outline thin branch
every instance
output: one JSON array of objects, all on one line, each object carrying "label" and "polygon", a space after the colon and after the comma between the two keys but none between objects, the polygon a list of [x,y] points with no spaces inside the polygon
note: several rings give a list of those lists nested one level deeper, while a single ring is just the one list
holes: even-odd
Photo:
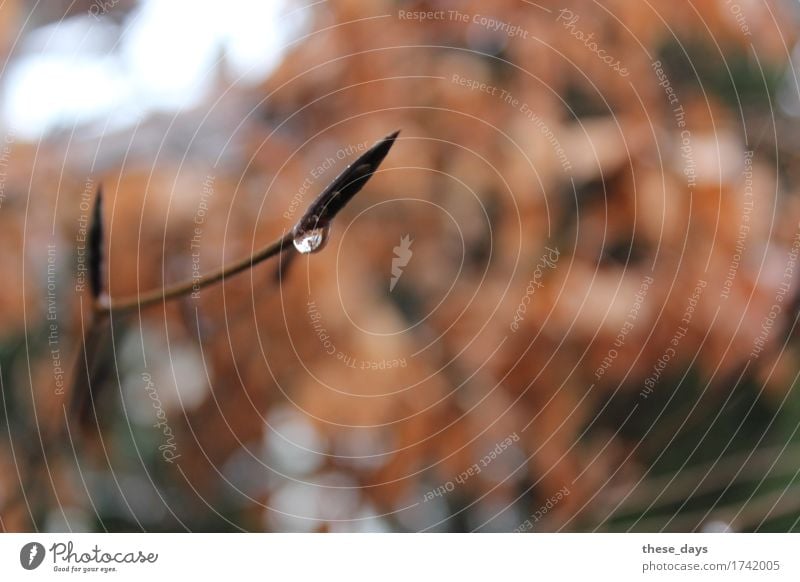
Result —
[{"label": "thin branch", "polygon": [[[387,155],[399,133],[397,130],[376,143],[333,180],[311,204],[306,212],[291,231],[249,256],[208,274],[138,295],[115,300],[100,292],[99,284],[93,286],[94,308],[97,318],[113,313],[119,314],[157,304],[195,292],[251,268],[268,259],[286,252],[297,252],[292,244],[295,239],[310,231],[328,227],[335,216],[363,187]],[[98,246],[95,250],[94,275],[100,277],[102,258],[101,202],[99,190],[92,230],[97,233],[96,238]],[[286,265],[292,261],[287,256]]]},{"label": "thin branch", "polygon": [[294,237],[291,232],[257,251],[252,255],[225,266],[213,272],[194,279],[177,283],[164,288],[153,290],[143,294],[117,300],[99,301],[96,310],[99,315],[103,315],[113,312],[117,314],[132,310],[146,307],[195,292],[229,277],[233,276],[283,252],[289,251],[292,247],[292,241]]}]

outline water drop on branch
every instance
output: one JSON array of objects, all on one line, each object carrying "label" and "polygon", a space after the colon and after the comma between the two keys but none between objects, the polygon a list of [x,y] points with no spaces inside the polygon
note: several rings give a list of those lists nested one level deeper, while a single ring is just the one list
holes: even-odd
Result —
[{"label": "water drop on branch", "polygon": [[325,245],[327,241],[329,232],[329,227],[325,226],[305,231],[299,234],[293,239],[293,243],[298,252],[302,254],[307,254],[316,252],[322,249]]}]

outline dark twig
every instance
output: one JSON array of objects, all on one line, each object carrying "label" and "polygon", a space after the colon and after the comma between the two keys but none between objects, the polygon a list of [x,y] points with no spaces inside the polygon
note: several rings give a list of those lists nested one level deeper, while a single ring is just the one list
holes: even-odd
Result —
[{"label": "dark twig", "polygon": [[379,166],[388,153],[399,133],[399,129],[375,144],[342,172],[317,198],[309,207],[307,211],[294,228],[294,235],[298,236],[305,232],[327,227],[336,215],[363,187]]},{"label": "dark twig", "polygon": [[[95,311],[100,315],[112,313],[117,314],[146,307],[192,293],[253,267],[270,258],[286,252],[296,252],[291,242],[311,231],[328,227],[333,219],[362,188],[377,169],[390,150],[400,131],[396,131],[378,142],[351,164],[312,202],[307,211],[290,232],[247,257],[199,278],[185,281],[139,295],[121,299],[105,299],[101,294],[95,303]],[[95,216],[95,221],[99,223],[99,216]],[[98,263],[98,272],[102,262]]]},{"label": "dark twig", "polygon": [[103,222],[102,218],[103,214],[103,194],[102,185],[98,189],[93,210],[91,224],[88,236],[88,273],[90,289],[93,300],[97,302],[100,298],[103,292],[103,272],[104,260],[103,253],[104,245]]}]

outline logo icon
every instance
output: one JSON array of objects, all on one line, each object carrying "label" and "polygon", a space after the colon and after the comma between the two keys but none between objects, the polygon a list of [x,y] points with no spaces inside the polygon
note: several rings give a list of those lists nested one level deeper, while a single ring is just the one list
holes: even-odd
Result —
[{"label": "logo icon", "polygon": [[45,557],[45,549],[43,545],[37,542],[29,542],[23,546],[20,552],[20,562],[23,568],[27,570],[33,570],[40,566]]},{"label": "logo icon", "polygon": [[413,254],[410,248],[413,241],[407,233],[400,240],[400,245],[393,247],[394,255],[391,271],[392,275],[389,287],[390,292],[392,292],[403,273],[403,268],[407,266]]}]

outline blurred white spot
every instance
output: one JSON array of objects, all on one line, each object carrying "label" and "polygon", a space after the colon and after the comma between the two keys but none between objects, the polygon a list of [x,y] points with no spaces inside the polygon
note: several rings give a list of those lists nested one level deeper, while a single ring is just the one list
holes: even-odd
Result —
[{"label": "blurred white spot", "polygon": [[34,139],[55,128],[94,122],[115,127],[134,124],[144,115],[153,111],[173,111],[194,106],[207,97],[223,54],[226,67],[237,80],[252,83],[261,80],[281,61],[284,46],[305,26],[303,10],[285,16],[285,1],[229,0],[143,0],[139,9],[131,13],[119,28],[105,19],[97,19],[88,15],[71,17],[33,31],[23,40],[17,57],[10,65],[2,85],[2,120],[23,138]]},{"label": "blurred white spot", "polygon": [[392,455],[386,453],[392,450],[389,434],[385,430],[349,428],[336,433],[333,448],[333,452],[338,464],[351,466],[358,469],[367,470],[374,470],[386,464]]},{"label": "blurred white spot", "polygon": [[[121,342],[118,353],[123,364],[120,369],[128,371],[123,383],[123,392],[127,412],[134,422],[144,425],[152,425],[159,410],[192,409],[201,403],[207,395],[208,385],[204,364],[198,349],[190,344],[167,346],[161,335],[143,326],[140,331],[144,336],[143,340],[138,333],[129,333]],[[147,349],[147,369],[142,366],[142,342]],[[149,382],[143,378],[142,373],[149,373]]]},{"label": "blurred white spot", "polygon": [[269,413],[267,420],[269,426],[266,430],[265,437],[265,452],[266,462],[277,470],[295,476],[307,475],[319,468],[324,463],[326,446],[322,437],[314,426],[302,415],[289,407],[279,407]]},{"label": "blurred white spot", "polygon": [[354,521],[341,521],[332,523],[329,530],[333,533],[386,533],[392,531],[390,523],[384,518],[377,515],[371,504],[366,503],[356,512]]},{"label": "blurred white spot", "polygon": [[282,532],[311,532],[318,528],[318,516],[314,514],[314,509],[317,495],[313,488],[296,482],[289,482],[280,487],[270,499],[270,509],[266,510],[267,529]]},{"label": "blurred white spot", "polygon": [[257,460],[250,451],[257,450],[261,443],[255,443],[234,451],[227,460],[222,468],[222,472],[233,488],[238,489],[229,491],[230,497],[238,502],[245,504],[249,502],[245,496],[255,498],[267,490],[272,483],[280,478]]},{"label": "blurred white spot", "polygon": [[93,531],[89,517],[83,510],[76,508],[65,507],[61,509],[52,509],[46,516],[44,528],[44,532],[52,532],[63,533],[67,532],[84,533]]},{"label": "blurred white spot", "polygon": [[733,531],[729,523],[719,520],[713,520],[706,523],[702,528],[702,533],[730,533]]},{"label": "blurred white spot", "polygon": [[722,183],[730,183],[742,174],[744,146],[734,133],[726,130],[720,130],[713,134],[699,133],[687,134],[681,138],[681,142],[677,144],[675,158],[678,171],[684,173],[688,179],[694,176],[698,185],[716,185]]},{"label": "blurred white spot", "polygon": [[[483,457],[480,461],[481,470],[480,477],[488,481],[495,483],[503,483],[509,480],[512,483],[521,480],[525,475],[525,469],[520,467],[526,464],[526,456],[521,447],[516,444],[512,444],[501,453],[493,457],[487,456]],[[493,444],[477,450],[483,450],[491,454],[495,445]]]},{"label": "blurred white spot", "polygon": [[470,530],[475,530],[483,532],[492,532],[505,533],[510,532],[517,528],[525,519],[513,506],[508,508],[507,504],[489,500],[484,498],[465,512]]},{"label": "blurred white spot", "polygon": [[305,532],[317,530],[326,523],[329,530],[336,521],[351,520],[357,516],[360,505],[360,497],[356,482],[342,474],[333,472],[321,475],[314,484],[304,484],[296,482],[289,482],[280,487],[270,499],[270,510],[266,511],[267,527],[272,530],[284,532]]},{"label": "blurred white spot", "polygon": [[120,497],[119,504],[129,508],[137,520],[143,523],[159,523],[166,515],[166,507],[157,494],[149,480],[137,475],[118,475],[117,480],[121,492],[116,492]]},{"label": "blurred white spot", "polygon": [[447,531],[447,524],[441,522],[449,517],[449,509],[443,498],[435,497],[423,503],[425,492],[433,487],[418,487],[416,491],[396,504],[395,509],[399,511],[393,515],[404,529],[414,532],[429,528],[433,531]]}]

